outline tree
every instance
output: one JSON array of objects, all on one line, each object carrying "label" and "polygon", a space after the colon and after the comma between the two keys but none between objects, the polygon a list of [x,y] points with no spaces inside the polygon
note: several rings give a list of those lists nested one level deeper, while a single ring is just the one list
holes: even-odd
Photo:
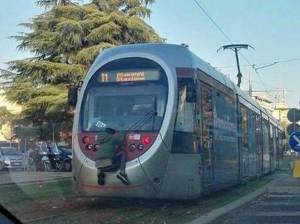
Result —
[{"label": "tree", "polygon": [[45,7],[45,8],[61,5],[66,5],[71,3],[71,1],[69,0],[37,0],[36,4],[39,6]]},{"label": "tree", "polygon": [[46,12],[33,18],[31,22],[21,24],[29,29],[29,31],[14,37],[20,43],[17,49],[31,51],[35,56],[24,60],[12,61],[9,63],[10,69],[16,73],[13,78],[13,83],[6,91],[6,97],[11,101],[16,102],[24,107],[23,114],[24,118],[31,120],[36,125],[41,125],[45,123],[69,121],[73,118],[67,111],[68,109],[66,102],[67,98],[67,85],[83,79],[89,67],[98,53],[107,48],[122,44],[150,42],[160,42],[164,41],[155,32],[152,27],[146,24],[142,18],[149,16],[151,12],[148,7],[154,0],[92,0],[87,4],[80,5],[68,0],[39,0],[37,3],[50,9]]},{"label": "tree", "polygon": [[0,126],[4,125],[6,123],[10,122],[13,118],[14,115],[13,114],[9,112],[7,108],[2,106],[1,108],[0,106]]}]

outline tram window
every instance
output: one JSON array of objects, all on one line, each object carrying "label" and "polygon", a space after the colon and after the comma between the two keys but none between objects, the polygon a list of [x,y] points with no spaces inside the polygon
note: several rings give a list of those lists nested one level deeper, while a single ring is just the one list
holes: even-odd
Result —
[{"label": "tram window", "polygon": [[263,122],[263,147],[264,153],[268,153],[269,151],[269,133],[270,129],[269,126],[268,121],[264,119]]},{"label": "tram window", "polygon": [[[271,125],[269,127],[270,129],[270,133],[269,138],[270,136],[270,140],[271,144],[273,141],[273,126]],[[272,146],[272,144],[270,145]]]},{"label": "tram window", "polygon": [[209,158],[212,156],[213,138],[213,98],[212,89],[205,85],[201,85],[201,104],[200,104],[202,115],[201,117],[202,121],[202,130],[201,134],[202,138],[202,142],[203,154],[205,158]]},{"label": "tram window", "polygon": [[273,125],[270,125],[270,147],[271,153],[273,153],[274,147],[274,129]]},{"label": "tram window", "polygon": [[270,153],[273,154],[275,150],[275,127],[272,125],[270,125],[270,151],[271,149]]},{"label": "tram window", "polygon": [[195,103],[187,100],[188,94],[188,87],[190,80],[188,79],[178,79],[178,100],[177,113],[174,132],[172,152],[175,153],[197,153],[197,146],[194,133],[194,127],[195,107]]},{"label": "tram window", "polygon": [[[83,117],[83,129],[86,131],[100,131],[106,126],[110,127],[117,130],[132,130],[153,131],[157,131],[160,127],[163,119],[166,102],[166,89],[162,86],[149,83],[129,87],[125,86],[102,86],[100,92],[98,87],[92,87],[89,91],[86,98]],[[98,127],[99,123],[103,127]]]},{"label": "tram window", "polygon": [[241,139],[242,147],[244,150],[248,150],[248,132],[248,110],[245,106],[241,105],[240,108],[240,125]]},{"label": "tram window", "polygon": [[187,102],[188,91],[188,82],[182,79],[179,79],[178,86],[178,100],[177,113],[175,127],[175,131],[190,132],[194,132],[194,121],[195,107],[195,103],[193,103]]},{"label": "tram window", "polygon": [[260,115],[256,115],[256,125],[255,123],[256,129],[256,142],[257,150],[259,150],[260,151],[262,146],[261,137],[261,119]]},{"label": "tram window", "polygon": [[221,93],[222,92],[217,92],[217,95],[215,100],[216,104],[216,117],[226,122],[235,123],[235,111],[234,100],[225,94]]},{"label": "tram window", "polygon": [[278,132],[279,130],[275,127],[274,126],[275,130],[275,148],[277,153],[278,153],[279,143],[278,133],[280,132]]},{"label": "tram window", "polygon": [[256,138],[255,133],[255,128],[256,130],[255,124],[256,120],[255,115],[253,111],[249,110],[248,113],[248,147],[249,149],[252,153],[256,151],[255,136]]}]

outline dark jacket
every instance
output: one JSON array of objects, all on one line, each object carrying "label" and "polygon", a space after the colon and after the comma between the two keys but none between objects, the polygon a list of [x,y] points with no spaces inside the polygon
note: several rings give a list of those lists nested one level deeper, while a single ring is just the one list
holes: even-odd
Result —
[{"label": "dark jacket", "polygon": [[124,135],[120,133],[111,134],[104,132],[97,134],[97,144],[99,144],[99,148],[97,148],[96,159],[96,160],[107,159],[112,159],[116,154],[119,149],[122,145],[124,141]]}]

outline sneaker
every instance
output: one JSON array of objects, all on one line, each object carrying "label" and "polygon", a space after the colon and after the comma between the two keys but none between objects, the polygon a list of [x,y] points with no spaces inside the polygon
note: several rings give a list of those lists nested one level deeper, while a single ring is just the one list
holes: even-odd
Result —
[{"label": "sneaker", "polygon": [[100,185],[104,185],[105,183],[105,174],[101,172],[101,173],[98,174],[98,184]]},{"label": "sneaker", "polygon": [[102,178],[98,178],[98,184],[100,185],[104,185],[105,184],[105,180]]},{"label": "sneaker", "polygon": [[116,177],[125,185],[130,185],[130,183],[127,177],[128,176],[121,173],[119,173],[119,175],[118,173]]}]

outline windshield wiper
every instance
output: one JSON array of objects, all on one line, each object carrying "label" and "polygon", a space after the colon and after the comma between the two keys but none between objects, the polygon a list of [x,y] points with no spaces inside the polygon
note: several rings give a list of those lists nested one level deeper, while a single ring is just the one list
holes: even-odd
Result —
[{"label": "windshield wiper", "polygon": [[129,131],[133,130],[137,130],[141,128],[145,123],[146,125],[146,123],[149,119],[153,118],[152,127],[152,131],[154,128],[155,117],[157,114],[157,101],[156,97],[154,97],[153,110],[150,111],[145,114],[144,115],[141,119],[134,123],[128,130]]},{"label": "windshield wiper", "polygon": [[128,130],[128,131],[137,130],[144,126],[145,125],[147,121],[153,117],[154,119],[157,114],[157,112],[153,110],[154,111],[151,111],[147,112],[144,116],[133,124]]}]

